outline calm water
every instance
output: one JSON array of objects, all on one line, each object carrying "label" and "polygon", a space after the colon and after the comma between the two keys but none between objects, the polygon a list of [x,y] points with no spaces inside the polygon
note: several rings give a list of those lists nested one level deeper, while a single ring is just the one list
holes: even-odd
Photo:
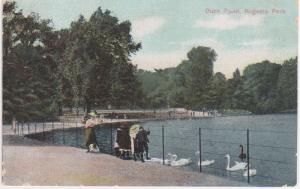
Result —
[{"label": "calm water", "polygon": [[[207,159],[214,159],[215,163],[209,166],[202,166],[202,172],[225,177],[229,179],[247,182],[247,177],[243,177],[243,171],[231,172],[225,170],[227,162],[223,155],[230,154],[231,158],[231,167],[234,161],[240,161],[238,157],[240,150],[239,145],[243,144],[245,154],[247,151],[247,129],[249,129],[249,146],[250,162],[251,168],[257,169],[257,175],[250,179],[251,185],[264,186],[269,186],[296,185],[296,174],[297,122],[297,116],[293,114],[286,114],[284,115],[239,116],[231,117],[206,118],[195,120],[176,120],[160,122],[157,121],[142,123],[143,127],[151,131],[149,144],[151,157],[162,157],[162,125],[164,126],[165,156],[169,153],[176,154],[179,158],[191,158],[193,162],[191,165],[179,168],[191,171],[198,171],[197,163],[200,156],[195,156],[195,152],[199,150],[199,127],[201,130],[202,160]],[[40,134],[32,137],[43,139],[50,142],[54,136],[54,142],[71,146],[84,147],[84,132],[82,127],[76,130],[72,129],[62,131],[58,130],[53,133],[46,133],[44,137]],[[103,127],[97,127],[96,131],[102,152],[107,153],[113,153],[112,148],[111,141],[114,141],[115,132],[115,128]]]}]

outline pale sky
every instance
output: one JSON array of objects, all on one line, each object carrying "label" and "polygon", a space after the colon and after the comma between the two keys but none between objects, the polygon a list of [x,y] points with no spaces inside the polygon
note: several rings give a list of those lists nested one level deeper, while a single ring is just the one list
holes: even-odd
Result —
[{"label": "pale sky", "polygon": [[[131,57],[133,63],[138,65],[138,68],[149,70],[154,70],[154,68],[162,68],[173,67],[179,64],[186,56],[187,52],[194,46],[208,46],[214,49],[218,55],[214,71],[224,73],[227,77],[231,77],[233,71],[237,68],[242,70],[249,64],[256,63],[266,59],[279,63],[286,59],[297,56],[297,0],[181,0],[64,0],[16,0],[19,9],[22,9],[25,15],[34,12],[39,13],[41,18],[52,19],[54,28],[59,29],[69,27],[71,22],[78,19],[79,15],[81,14],[88,18],[100,5],[103,10],[107,9],[112,11],[112,15],[118,17],[120,21],[129,20],[132,22],[132,34],[136,42],[142,42],[142,49]],[[260,14],[252,15],[244,9],[260,11]],[[233,9],[239,9],[240,12],[232,12]],[[277,12],[272,12],[273,9],[282,10]],[[219,12],[215,11],[212,14],[212,10],[219,10]]]}]

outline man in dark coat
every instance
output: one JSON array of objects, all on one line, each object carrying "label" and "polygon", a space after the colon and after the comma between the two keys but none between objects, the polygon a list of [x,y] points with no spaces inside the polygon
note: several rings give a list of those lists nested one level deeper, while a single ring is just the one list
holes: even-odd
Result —
[{"label": "man in dark coat", "polygon": [[148,155],[148,146],[149,140],[147,135],[151,134],[150,133],[149,129],[148,131],[144,130],[144,128],[142,127],[140,127],[136,137],[136,154],[138,154],[142,162],[144,162],[143,154],[145,150],[146,154],[146,158],[147,160],[150,159]]}]

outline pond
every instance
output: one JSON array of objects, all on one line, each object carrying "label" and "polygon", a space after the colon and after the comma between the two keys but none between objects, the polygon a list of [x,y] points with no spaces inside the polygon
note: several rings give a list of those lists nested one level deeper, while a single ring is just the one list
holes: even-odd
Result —
[{"label": "pond", "polygon": [[[178,159],[185,158],[192,158],[192,164],[179,168],[191,171],[199,171],[198,164],[199,156],[194,153],[199,150],[199,128],[201,128],[201,156],[202,160],[215,160],[214,164],[207,166],[202,166],[202,172],[225,177],[229,179],[247,182],[247,177],[243,177],[243,171],[230,172],[226,170],[227,161],[224,156],[228,153],[231,157],[231,167],[234,161],[242,161],[237,157],[240,153],[240,143],[244,148],[244,152],[247,153],[247,129],[249,129],[249,154],[250,168],[258,170],[256,176],[250,177],[250,184],[258,186],[281,186],[286,184],[289,185],[296,185],[297,163],[296,151],[297,147],[297,115],[293,114],[278,114],[274,115],[262,115],[222,117],[187,120],[177,120],[155,121],[146,122],[140,124],[146,129],[151,131],[150,137],[149,152],[151,157],[162,158],[163,151],[162,142],[162,135],[164,135],[164,147],[165,157],[169,153],[178,155]],[[54,132],[41,133],[34,135],[30,135],[30,137],[55,143],[84,148],[84,130],[82,126],[76,129],[55,130]],[[113,145],[115,138],[116,127],[101,126],[103,127],[96,127],[97,140],[99,141],[101,152],[106,153],[113,154]],[[164,127],[164,133],[162,133],[162,127]]]}]

